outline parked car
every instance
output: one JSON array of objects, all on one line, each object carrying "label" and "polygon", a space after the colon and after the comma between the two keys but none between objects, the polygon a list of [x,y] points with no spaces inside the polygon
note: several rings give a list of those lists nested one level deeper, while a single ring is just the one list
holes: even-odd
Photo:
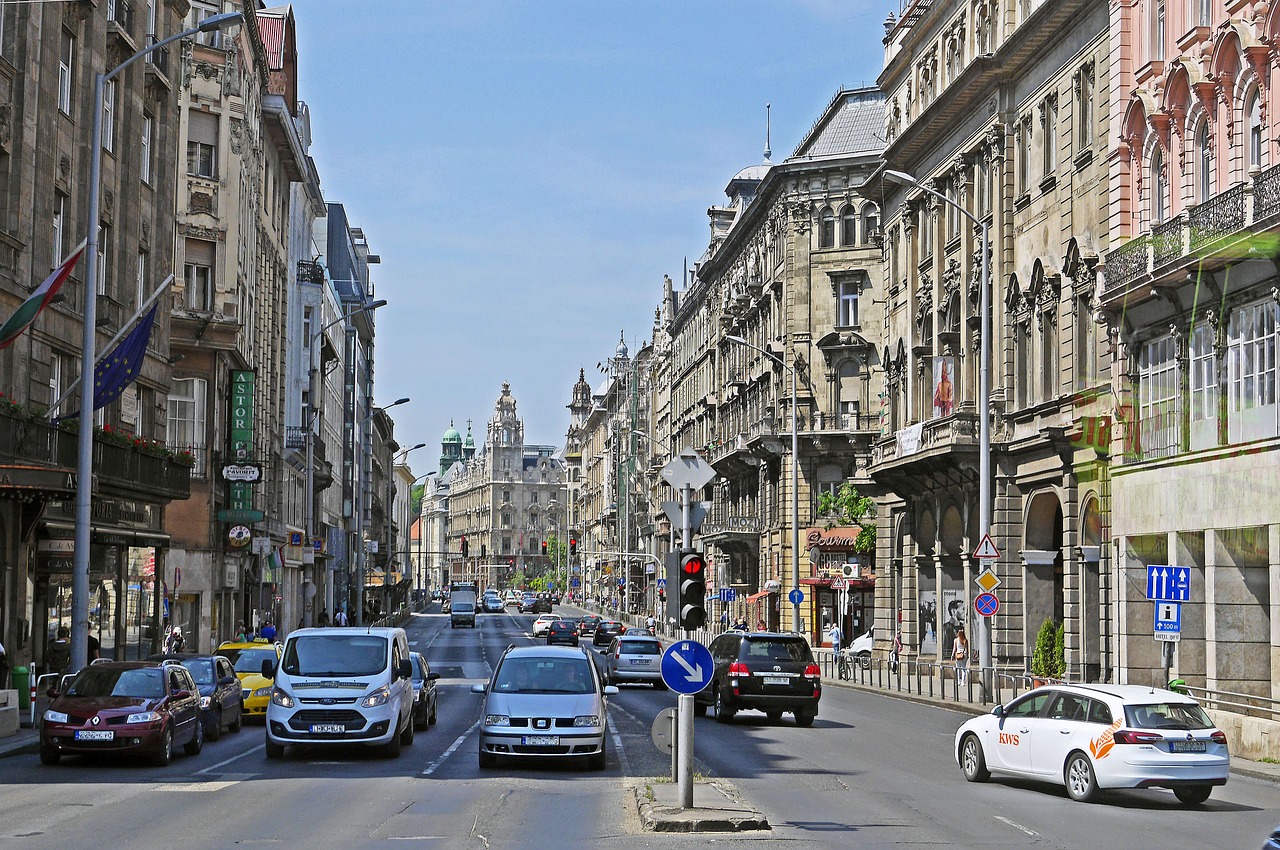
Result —
[{"label": "parked car", "polygon": [[550,626],[556,619],[552,614],[540,614],[532,625],[531,633],[533,637],[545,637]]},{"label": "parked car", "polygon": [[579,619],[579,632],[584,636],[588,634],[593,634],[602,621],[601,617],[593,615],[585,615]]},{"label": "parked car", "polygon": [[575,647],[579,646],[579,634],[576,624],[567,620],[554,620],[548,628],[547,633],[547,645],[562,644]]},{"label": "parked car", "polygon": [[717,722],[728,722],[739,710],[750,709],[762,711],[772,720],[777,721],[784,712],[792,712],[799,726],[811,726],[817,716],[821,693],[821,670],[814,660],[808,643],[800,635],[765,632],[727,632],[714,639],[709,647],[714,663],[713,677],[707,688],[695,695],[695,714],[704,716],[708,707],[714,704]]},{"label": "parked car", "polygon": [[584,757],[592,770],[602,770],[606,765],[607,716],[607,697],[617,693],[617,688],[604,685],[587,654],[575,649],[536,646],[511,648],[504,653],[489,683],[473,685],[473,692],[485,694],[480,727],[478,761],[480,768],[494,767],[499,757]]},{"label": "parked car", "polygon": [[593,633],[593,637],[592,642],[593,646],[607,646],[612,643],[613,639],[618,636],[623,634],[627,631],[625,625],[619,621],[611,620],[602,620]]},{"label": "parked car", "polygon": [[175,745],[182,745],[186,754],[197,755],[203,747],[204,735],[199,692],[189,672],[179,664],[164,665],[150,661],[93,663],[80,670],[64,693],[58,694],[43,715],[40,733],[40,760],[47,765],[57,764],[63,755],[93,753],[139,754],[149,756],[155,765],[169,765]]},{"label": "parked car", "polygon": [[1172,790],[1182,804],[1197,805],[1208,799],[1213,787],[1225,784],[1230,770],[1227,739],[1193,698],[1176,692],[1135,685],[1092,684],[1043,686],[962,725],[956,733],[953,753],[968,782],[985,781],[994,772],[1046,780],[1065,785],[1070,798],[1087,803],[1103,789],[1164,787]]},{"label": "parked car", "polygon": [[262,662],[268,660],[278,662],[283,645],[262,640],[246,642],[225,642],[219,645],[216,654],[227,658],[232,664],[235,674],[239,678],[242,691],[243,713],[246,718],[265,718],[273,684],[272,679],[262,677]]},{"label": "parked car", "polygon": [[412,679],[414,691],[413,721],[416,729],[422,730],[437,722],[437,681],[440,677],[440,673],[431,671],[429,664],[421,653],[410,651],[410,658],[413,663]]},{"label": "parked car", "polygon": [[210,741],[218,741],[224,728],[232,732],[240,732],[244,716],[244,702],[241,684],[228,659],[222,656],[192,653],[154,654],[150,660],[178,663],[190,673],[198,689],[205,726],[205,738]]},{"label": "parked car", "polygon": [[610,684],[629,682],[651,683],[658,689],[666,689],[661,672],[661,658],[663,650],[660,642],[654,637],[644,634],[618,636],[613,639],[605,655],[606,673],[606,681]]}]

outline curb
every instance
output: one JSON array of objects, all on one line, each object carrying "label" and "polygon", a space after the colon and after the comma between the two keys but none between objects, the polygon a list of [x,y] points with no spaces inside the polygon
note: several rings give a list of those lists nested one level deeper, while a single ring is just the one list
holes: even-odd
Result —
[{"label": "curb", "polygon": [[40,745],[38,738],[23,744],[15,744],[6,748],[4,744],[0,743],[0,759],[14,756],[32,754],[39,752]]},{"label": "curb", "polygon": [[708,808],[684,809],[679,807],[659,806],[646,799],[639,787],[633,787],[639,816],[644,829],[649,832],[682,833],[695,833],[714,832],[723,833],[768,830],[772,828],[764,814],[755,811],[731,810]]}]

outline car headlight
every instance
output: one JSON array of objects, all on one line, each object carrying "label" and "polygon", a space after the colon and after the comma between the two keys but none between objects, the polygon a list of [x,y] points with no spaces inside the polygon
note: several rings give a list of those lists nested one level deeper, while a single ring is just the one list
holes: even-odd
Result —
[{"label": "car headlight", "polygon": [[270,685],[261,687],[254,690],[252,695],[256,697],[271,696],[273,695],[273,686]]},{"label": "car headlight", "polygon": [[383,705],[389,702],[391,694],[388,686],[384,686],[367,695],[360,704],[364,707],[375,707]]},{"label": "car headlight", "polygon": [[294,699],[288,692],[276,686],[271,692],[271,702],[276,705],[285,708],[292,708],[294,705]]},{"label": "car headlight", "polygon": [[484,726],[510,726],[510,717],[506,715],[493,714],[485,715],[484,722]]},{"label": "car headlight", "polygon": [[201,709],[205,709],[209,707],[211,703],[211,698],[208,696],[202,696],[200,700]]},{"label": "car headlight", "polygon": [[68,715],[64,713],[51,710],[47,710],[42,717],[45,722],[62,723],[68,722]]},{"label": "car headlight", "polygon": [[135,724],[155,722],[161,719],[159,713],[152,711],[148,711],[127,715],[126,724]]},{"label": "car headlight", "polygon": [[574,727],[597,727],[601,725],[599,715],[586,715],[576,716],[573,723]]}]

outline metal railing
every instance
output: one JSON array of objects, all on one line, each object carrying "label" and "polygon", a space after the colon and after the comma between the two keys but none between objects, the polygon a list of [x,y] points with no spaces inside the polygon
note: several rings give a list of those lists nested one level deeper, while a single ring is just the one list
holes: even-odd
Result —
[{"label": "metal railing", "polygon": [[1253,717],[1258,717],[1280,722],[1280,700],[1249,694],[1211,689],[1185,685],[1176,685],[1175,690],[1184,691],[1198,701],[1204,709],[1217,710]]}]

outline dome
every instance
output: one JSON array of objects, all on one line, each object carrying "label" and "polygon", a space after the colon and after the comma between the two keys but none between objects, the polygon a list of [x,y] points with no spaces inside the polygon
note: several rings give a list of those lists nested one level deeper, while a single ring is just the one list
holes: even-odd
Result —
[{"label": "dome", "polygon": [[615,352],[615,356],[619,359],[627,359],[629,356],[629,351],[624,340],[624,334],[620,334],[620,340]]},{"label": "dome", "polygon": [[442,438],[442,444],[458,444],[462,443],[462,438],[460,434],[453,425],[452,420],[450,426]]},{"label": "dome", "polygon": [[759,181],[764,179],[771,167],[769,163],[749,166],[743,169],[736,174],[731,182],[741,180],[748,180]]},{"label": "dome", "polygon": [[473,436],[469,430],[464,442],[464,446],[468,448],[475,448],[475,442]]}]

